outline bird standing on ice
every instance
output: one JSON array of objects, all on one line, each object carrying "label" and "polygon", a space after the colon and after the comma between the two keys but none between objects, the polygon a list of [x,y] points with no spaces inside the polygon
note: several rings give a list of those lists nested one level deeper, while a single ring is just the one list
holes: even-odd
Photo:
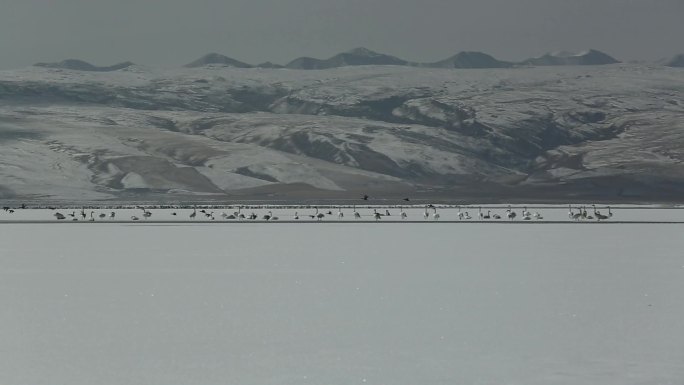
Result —
[{"label": "bird standing on ice", "polygon": [[511,207],[509,204],[507,211],[506,210],[507,216],[510,220],[513,220],[516,216],[517,215],[515,211],[512,211]]},{"label": "bird standing on ice", "polygon": [[528,217],[532,215],[527,209],[527,207],[524,207],[523,211],[522,212],[522,216],[524,217]]},{"label": "bird standing on ice", "polygon": [[609,216],[601,214],[600,212],[596,210],[596,206],[595,205],[591,205],[593,206],[594,215],[595,217],[598,221],[605,220],[609,219]]}]

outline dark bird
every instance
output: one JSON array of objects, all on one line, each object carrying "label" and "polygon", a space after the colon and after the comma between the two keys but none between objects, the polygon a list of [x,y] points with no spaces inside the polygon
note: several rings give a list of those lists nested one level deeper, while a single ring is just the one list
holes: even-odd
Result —
[{"label": "dark bird", "polygon": [[369,198],[369,196],[368,195],[364,195],[363,197],[364,198],[362,199],[367,201]]}]

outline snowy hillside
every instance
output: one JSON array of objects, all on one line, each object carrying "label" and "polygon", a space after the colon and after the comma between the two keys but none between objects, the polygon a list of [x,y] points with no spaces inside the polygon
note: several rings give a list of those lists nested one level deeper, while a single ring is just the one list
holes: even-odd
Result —
[{"label": "snowy hillside", "polygon": [[254,199],[349,199],[368,192],[372,197],[393,199],[405,196],[429,199],[562,199],[566,198],[654,200],[676,199],[684,189],[684,146],[684,74],[680,69],[624,64],[604,66],[554,67],[467,70],[384,66],[345,67],[316,71],[218,66],[164,70],[135,66],[112,72],[88,72],[38,67],[0,72],[0,196],[7,199],[68,200],[226,199],[249,196]]}]

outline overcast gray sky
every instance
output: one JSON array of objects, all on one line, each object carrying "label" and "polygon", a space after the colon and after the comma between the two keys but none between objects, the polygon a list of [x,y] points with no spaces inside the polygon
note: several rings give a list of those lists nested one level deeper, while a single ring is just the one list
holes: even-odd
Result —
[{"label": "overcast gray sky", "polygon": [[413,61],[436,61],[462,50],[480,50],[505,60],[516,60],[558,50],[600,49],[622,60],[652,60],[684,52],[683,35],[684,0],[156,0],[2,0],[0,7],[0,68],[18,68],[41,61],[56,61],[68,58],[79,58],[101,65],[128,60],[143,64],[172,67],[187,63],[208,52],[218,52],[251,63],[270,61],[284,63],[299,56],[328,57],[339,52],[362,46]]}]

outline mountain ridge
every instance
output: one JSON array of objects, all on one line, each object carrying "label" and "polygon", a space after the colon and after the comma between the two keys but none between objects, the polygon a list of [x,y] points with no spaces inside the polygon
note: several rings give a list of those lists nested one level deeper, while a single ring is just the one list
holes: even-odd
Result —
[{"label": "mountain ridge", "polygon": [[[486,53],[478,51],[461,51],[445,59],[433,62],[412,62],[390,55],[381,53],[362,47],[358,47],[332,56],[326,59],[303,56],[292,60],[284,65],[279,64],[268,61],[254,65],[217,53],[209,53],[183,66],[185,68],[198,68],[208,66],[219,66],[239,68],[250,68],[316,70],[346,67],[383,65],[415,67],[467,69],[514,68],[522,66],[579,66],[616,64],[621,62],[609,55],[596,49],[590,49],[577,53],[565,51],[559,51],[545,54],[541,56],[518,61],[510,61],[500,60]],[[128,61],[109,66],[99,67],[79,59],[68,59],[60,62],[44,63],[37,63],[33,66],[51,68],[66,69],[79,71],[102,72],[116,71],[134,66],[132,62]],[[679,54],[670,59],[653,63],[671,67],[684,67],[684,54]]]}]

